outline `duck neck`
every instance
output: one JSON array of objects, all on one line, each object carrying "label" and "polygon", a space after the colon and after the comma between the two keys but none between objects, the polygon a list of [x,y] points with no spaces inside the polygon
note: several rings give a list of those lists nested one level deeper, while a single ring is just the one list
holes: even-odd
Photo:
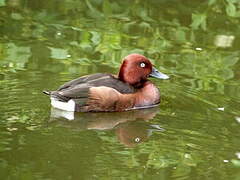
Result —
[{"label": "duck neck", "polygon": [[132,84],[133,87],[137,89],[141,89],[144,88],[147,81],[148,80],[142,80],[134,84]]}]

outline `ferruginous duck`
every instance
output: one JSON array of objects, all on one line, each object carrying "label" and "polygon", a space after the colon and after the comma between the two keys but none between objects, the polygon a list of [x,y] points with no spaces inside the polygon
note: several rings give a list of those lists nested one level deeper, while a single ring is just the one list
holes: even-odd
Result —
[{"label": "ferruginous duck", "polygon": [[124,58],[118,76],[106,73],[100,73],[83,76],[68,82],[61,86],[55,91],[44,91],[45,94],[50,95],[51,105],[56,108],[68,111],[85,112],[104,112],[123,111],[135,109],[154,107],[160,103],[160,93],[158,89],[147,77],[152,77],[160,79],[168,79],[168,76],[158,71],[145,56],[137,54],[130,54]]}]

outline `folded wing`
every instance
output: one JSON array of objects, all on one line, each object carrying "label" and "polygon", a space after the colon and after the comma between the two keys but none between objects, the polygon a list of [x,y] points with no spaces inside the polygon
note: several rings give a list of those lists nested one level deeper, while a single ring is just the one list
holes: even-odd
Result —
[{"label": "folded wing", "polygon": [[[55,91],[50,92],[50,96],[53,98],[57,99],[59,101],[66,102],[70,100],[73,100],[79,107],[89,105],[86,103],[90,102],[99,102],[99,103],[104,100],[102,99],[96,99],[93,101],[93,97],[95,96],[90,90],[91,88],[102,87],[113,88],[112,92],[118,92],[122,94],[130,94],[135,92],[135,89],[131,86],[119,80],[114,76],[110,74],[100,73],[96,74],[81,77],[68,82],[61,86]],[[109,93],[104,91],[104,88],[98,88],[98,93],[100,89],[101,90],[102,90],[101,94],[107,93]],[[116,98],[112,98],[112,101],[116,101]],[[109,105],[114,103],[115,102],[109,102]],[[111,98],[107,100],[111,101]],[[110,97],[110,94],[107,96]],[[105,98],[104,101],[106,101]]]}]

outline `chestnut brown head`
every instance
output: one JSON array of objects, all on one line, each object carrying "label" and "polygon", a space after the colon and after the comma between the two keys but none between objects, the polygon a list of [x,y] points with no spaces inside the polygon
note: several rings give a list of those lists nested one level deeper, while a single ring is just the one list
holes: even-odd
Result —
[{"label": "chestnut brown head", "polygon": [[155,68],[153,66],[149,59],[148,60],[145,56],[138,54],[131,54],[127,56],[124,59],[119,72],[119,79],[131,85],[135,85],[140,83],[146,81],[148,77],[153,77],[161,79],[166,79],[170,78],[166,75],[162,73],[161,73]]}]

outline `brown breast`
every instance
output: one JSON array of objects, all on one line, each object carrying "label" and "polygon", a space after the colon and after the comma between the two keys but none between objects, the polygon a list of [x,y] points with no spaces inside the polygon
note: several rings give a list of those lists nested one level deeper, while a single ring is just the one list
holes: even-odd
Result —
[{"label": "brown breast", "polygon": [[140,89],[137,93],[136,98],[135,107],[141,107],[153,105],[160,103],[160,93],[158,89],[151,81],[148,81],[144,83],[143,88]]}]

